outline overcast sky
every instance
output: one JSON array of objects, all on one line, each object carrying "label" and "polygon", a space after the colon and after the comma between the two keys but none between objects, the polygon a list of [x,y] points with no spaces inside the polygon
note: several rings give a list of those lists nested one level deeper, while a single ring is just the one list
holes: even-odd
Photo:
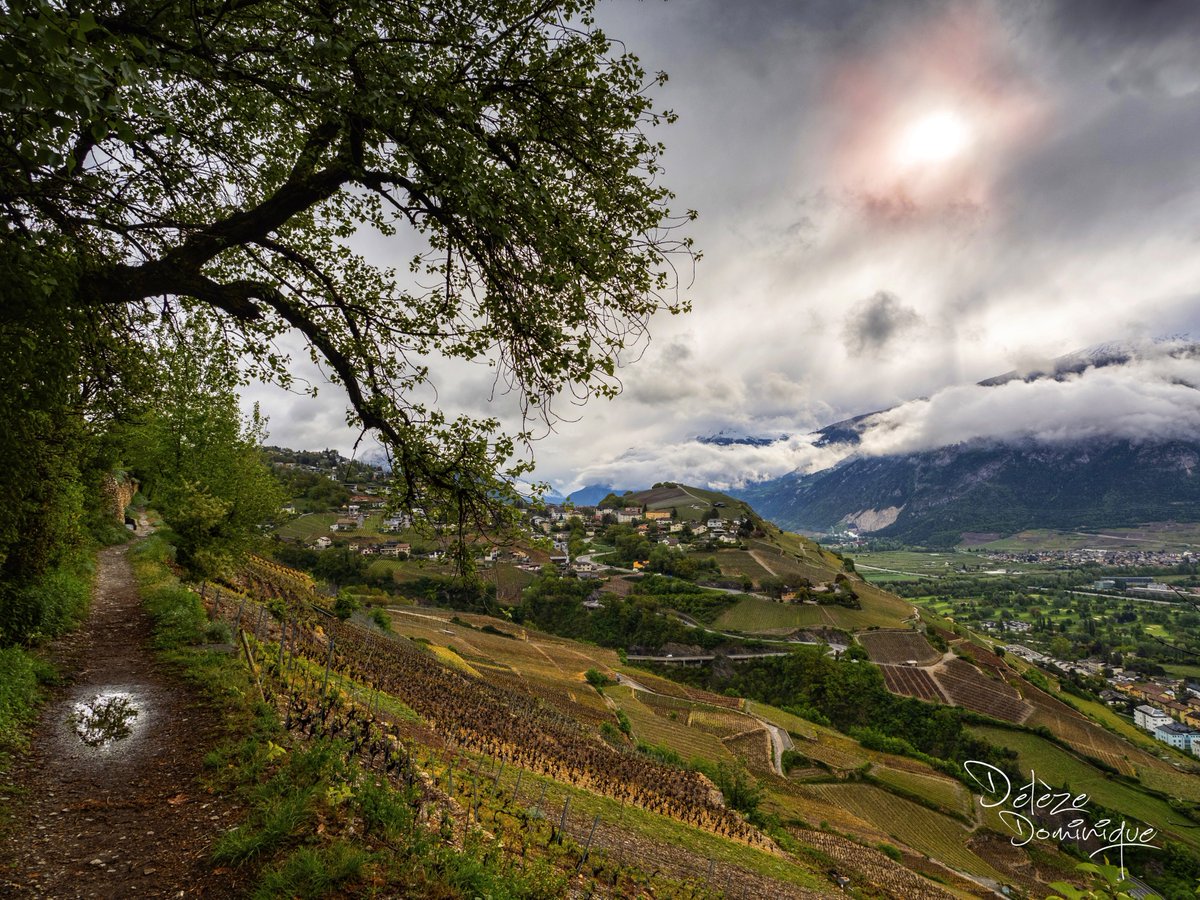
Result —
[{"label": "overcast sky", "polygon": [[[929,396],[907,425],[889,422],[893,448],[913,449],[943,439],[1032,430],[1019,419],[1025,403],[1012,386],[1006,413],[993,415],[961,386],[1094,344],[1200,331],[1200,3],[1098,0],[974,2],[818,0],[614,0],[600,5],[600,25],[671,80],[656,96],[681,118],[657,134],[667,145],[665,182],[678,193],[677,206],[700,211],[692,233],[704,255],[690,289],[691,315],[656,321],[642,360],[623,371],[624,393],[615,401],[591,403],[537,444],[538,475],[562,488],[606,479],[631,487],[666,478],[729,483],[816,464],[806,442],[793,440],[765,449],[699,447],[687,439],[716,432],[799,435],[842,418]],[[271,418],[271,443],[350,451],[355,435],[344,427],[344,399],[330,386],[314,402],[263,388],[248,392]],[[1114,409],[1100,381],[1041,400],[1038,421],[1065,416],[1083,429],[1120,415],[1141,415],[1140,384],[1169,418],[1175,368],[1151,363],[1133,369]],[[479,381],[454,377],[438,386],[444,403],[475,413],[490,408]],[[970,410],[949,429],[947,414]],[[503,399],[489,410],[508,415]]]}]

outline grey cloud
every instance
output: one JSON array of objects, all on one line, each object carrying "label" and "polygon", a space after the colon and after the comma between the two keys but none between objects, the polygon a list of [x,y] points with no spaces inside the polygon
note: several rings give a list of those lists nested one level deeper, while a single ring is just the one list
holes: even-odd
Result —
[{"label": "grey cloud", "polygon": [[648,484],[666,479],[726,489],[778,476],[797,469],[810,471],[834,464],[842,457],[843,451],[816,447],[808,436],[799,436],[764,446],[738,445],[713,445],[690,441],[646,445],[627,450],[617,458],[584,466],[564,488],[568,492],[589,483]]},{"label": "grey cloud", "polygon": [[1141,345],[1133,361],[1123,365],[1090,367],[1079,373],[1055,379],[1013,380],[998,386],[956,385],[870,417],[858,452],[868,455],[909,453],[978,440],[1013,442],[1031,440],[1049,443],[1090,439],[1165,440],[1200,440],[1200,356],[1193,347],[1167,343]]},{"label": "grey cloud", "polygon": [[881,353],[897,337],[915,328],[921,321],[920,315],[912,308],[901,303],[898,297],[886,291],[879,291],[871,297],[859,302],[847,316],[843,332],[843,338],[848,351],[855,356]]},{"label": "grey cloud", "polygon": [[1200,7],[1192,0],[1059,0],[1053,6],[1051,25],[1056,37],[1063,42],[1078,42],[1094,48],[1103,47],[1110,49],[1142,44],[1151,44],[1182,33],[1200,34]]}]

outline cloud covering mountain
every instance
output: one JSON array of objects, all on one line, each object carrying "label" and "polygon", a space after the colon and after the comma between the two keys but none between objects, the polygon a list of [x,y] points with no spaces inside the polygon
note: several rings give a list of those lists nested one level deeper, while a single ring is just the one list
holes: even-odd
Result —
[{"label": "cloud covering mountain", "polygon": [[[1200,346],[1183,339],[1104,346],[1100,351],[1037,363],[1030,361],[1025,370],[981,383],[951,386],[886,410],[858,417],[851,425],[784,438],[765,445],[717,444],[687,441],[626,451],[614,460],[585,467],[577,476],[581,483],[618,479],[623,472],[638,483],[665,478],[722,487],[739,487],[792,472],[809,473],[830,467],[850,456],[871,457],[916,453],[964,443],[1055,444],[1111,439],[1150,444],[1172,441],[1200,441]],[[855,439],[846,442],[843,430]]]}]

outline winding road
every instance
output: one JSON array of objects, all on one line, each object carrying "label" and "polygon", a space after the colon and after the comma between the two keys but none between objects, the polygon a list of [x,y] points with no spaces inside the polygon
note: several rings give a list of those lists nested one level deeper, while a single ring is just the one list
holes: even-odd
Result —
[{"label": "winding road", "polygon": [[[782,756],[784,751],[793,748],[794,744],[789,734],[783,729],[761,718],[743,710],[743,714],[756,721],[765,728],[771,741],[773,751],[772,758],[772,770],[779,776],[783,776]],[[634,679],[620,672],[614,672],[618,684],[629,687],[633,690],[664,697],[673,700],[678,700],[679,698],[653,691]]]}]

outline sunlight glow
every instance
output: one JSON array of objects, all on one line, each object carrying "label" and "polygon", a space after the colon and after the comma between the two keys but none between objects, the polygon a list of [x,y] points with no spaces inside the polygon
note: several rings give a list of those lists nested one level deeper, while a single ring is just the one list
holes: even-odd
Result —
[{"label": "sunlight glow", "polygon": [[972,131],[963,117],[951,111],[944,110],[925,115],[912,123],[902,134],[898,148],[900,160],[906,164],[925,164],[946,162],[962,154],[972,142]]}]

